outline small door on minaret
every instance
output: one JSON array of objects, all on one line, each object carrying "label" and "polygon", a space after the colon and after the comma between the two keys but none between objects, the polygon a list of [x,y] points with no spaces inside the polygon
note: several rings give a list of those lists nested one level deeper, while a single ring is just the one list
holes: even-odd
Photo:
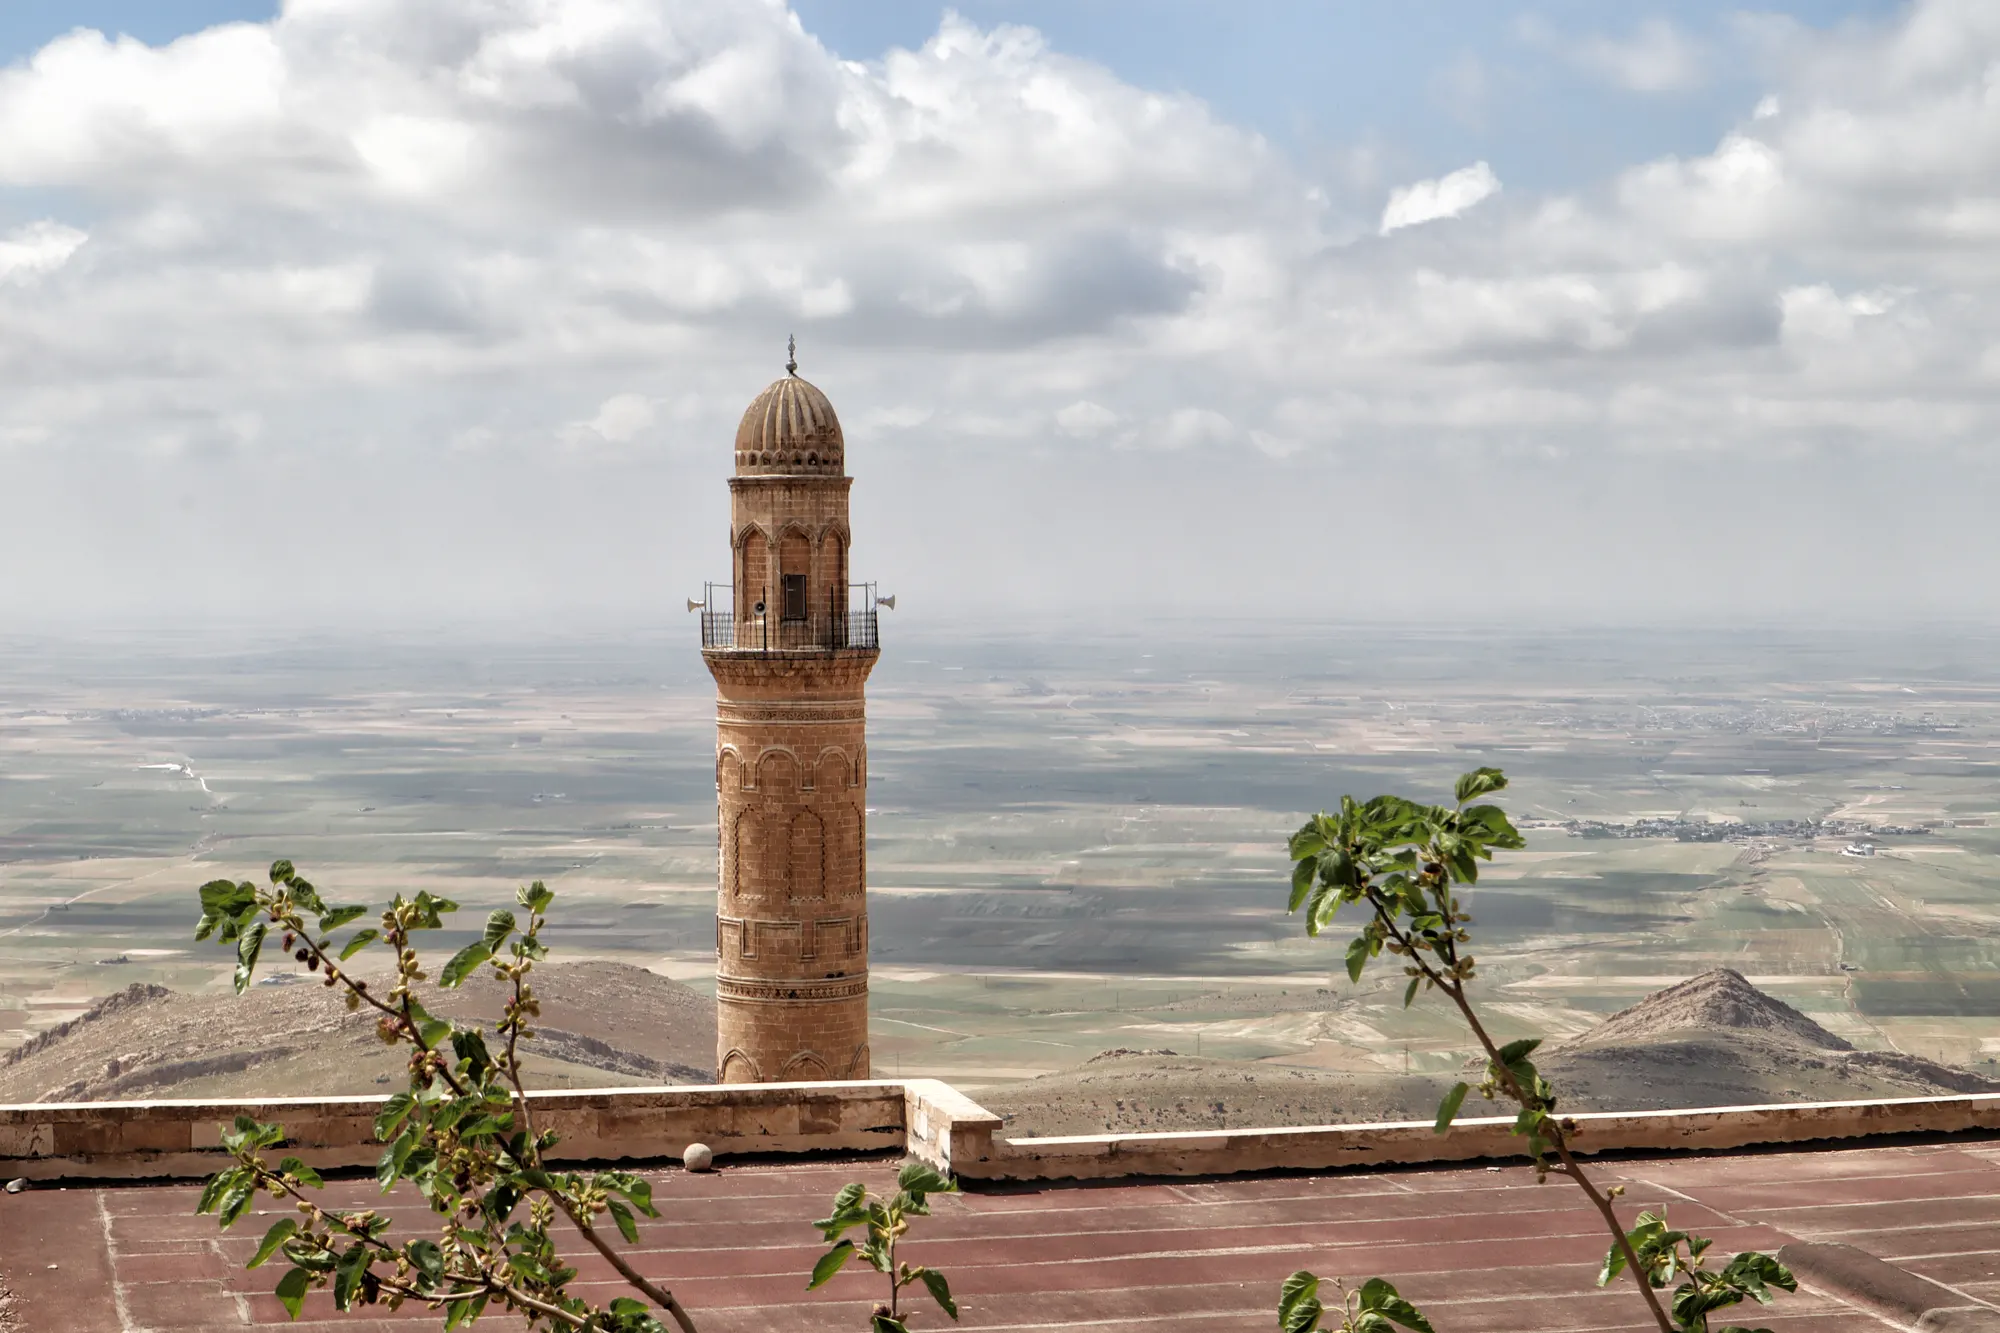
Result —
[{"label": "small door on minaret", "polygon": [[787,621],[804,621],[808,615],[807,604],[808,598],[806,574],[783,574],[782,591],[782,618]]}]

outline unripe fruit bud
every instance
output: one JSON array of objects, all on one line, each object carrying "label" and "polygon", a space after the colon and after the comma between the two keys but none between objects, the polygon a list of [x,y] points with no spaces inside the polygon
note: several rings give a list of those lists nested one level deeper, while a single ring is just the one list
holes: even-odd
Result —
[{"label": "unripe fruit bud", "polygon": [[[295,961],[304,962],[308,962],[312,956],[309,950],[302,948],[298,948],[294,953]],[[291,947],[292,940],[290,936],[287,936],[287,948]]]},{"label": "unripe fruit bud", "polygon": [[282,948],[287,951],[293,950],[297,938],[293,932],[287,931],[283,938]]}]

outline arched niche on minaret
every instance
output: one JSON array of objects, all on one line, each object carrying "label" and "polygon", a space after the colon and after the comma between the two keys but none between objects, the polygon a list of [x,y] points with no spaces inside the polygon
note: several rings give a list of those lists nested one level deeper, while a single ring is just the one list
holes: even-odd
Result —
[{"label": "arched niche on minaret", "polygon": [[780,534],[778,541],[778,575],[774,585],[775,610],[784,622],[802,622],[811,618],[813,601],[811,588],[812,572],[812,541],[802,525],[794,523],[786,526]]}]

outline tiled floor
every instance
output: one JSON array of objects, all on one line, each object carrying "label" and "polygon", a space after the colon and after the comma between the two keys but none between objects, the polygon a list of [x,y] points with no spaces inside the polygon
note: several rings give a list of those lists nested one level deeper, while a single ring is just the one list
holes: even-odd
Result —
[{"label": "tiled floor", "polygon": [[[1428,1312],[1440,1333],[1649,1328],[1632,1289],[1591,1285],[1608,1240],[1578,1190],[1558,1180],[1538,1187],[1525,1167],[1508,1167],[981,1190],[941,1200],[907,1246],[907,1258],[946,1271],[963,1306],[962,1328],[1160,1333],[1192,1327],[1269,1332],[1279,1282],[1297,1267],[1353,1279],[1385,1275]],[[2000,1296],[2000,1145],[1969,1144],[1636,1160],[1600,1165],[1599,1178],[1628,1183],[1624,1213],[1667,1205],[1672,1222],[1715,1236],[1719,1253],[1801,1239],[1843,1241],[1992,1301]],[[285,1321],[270,1291],[279,1269],[241,1269],[269,1220],[247,1219],[227,1235],[191,1212],[196,1190],[179,1186],[46,1189],[0,1198],[0,1273],[17,1294],[24,1327],[39,1333],[220,1329]],[[847,1179],[889,1180],[894,1164],[880,1161],[739,1166],[701,1177],[669,1169],[656,1177],[663,1219],[645,1227],[636,1263],[679,1295],[704,1333],[782,1333],[863,1328],[880,1276],[851,1270],[821,1292],[806,1293],[806,1275],[821,1248],[810,1223]],[[1884,1326],[1824,1297],[1800,1293],[1755,1318],[1782,1333]],[[339,1317],[317,1296],[299,1327],[360,1333],[439,1326],[438,1315],[405,1309],[400,1318]],[[576,1258],[587,1295],[616,1295],[610,1270],[593,1256]],[[329,1196],[376,1204],[372,1181],[332,1184]],[[942,1314],[926,1309],[917,1327],[948,1327]],[[411,1227],[428,1228],[428,1213],[402,1207]],[[494,1316],[479,1328],[518,1327]]]}]

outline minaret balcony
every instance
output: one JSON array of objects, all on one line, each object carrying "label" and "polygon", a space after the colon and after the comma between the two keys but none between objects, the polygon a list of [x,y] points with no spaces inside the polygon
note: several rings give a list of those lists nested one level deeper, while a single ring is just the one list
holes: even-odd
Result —
[{"label": "minaret balcony", "polygon": [[766,592],[751,597],[747,606],[739,603],[732,585],[707,584],[704,601],[689,604],[701,617],[701,644],[704,651],[752,654],[852,652],[872,654],[879,651],[878,602],[875,583],[848,585],[844,607],[813,608],[809,606],[775,604]]}]

